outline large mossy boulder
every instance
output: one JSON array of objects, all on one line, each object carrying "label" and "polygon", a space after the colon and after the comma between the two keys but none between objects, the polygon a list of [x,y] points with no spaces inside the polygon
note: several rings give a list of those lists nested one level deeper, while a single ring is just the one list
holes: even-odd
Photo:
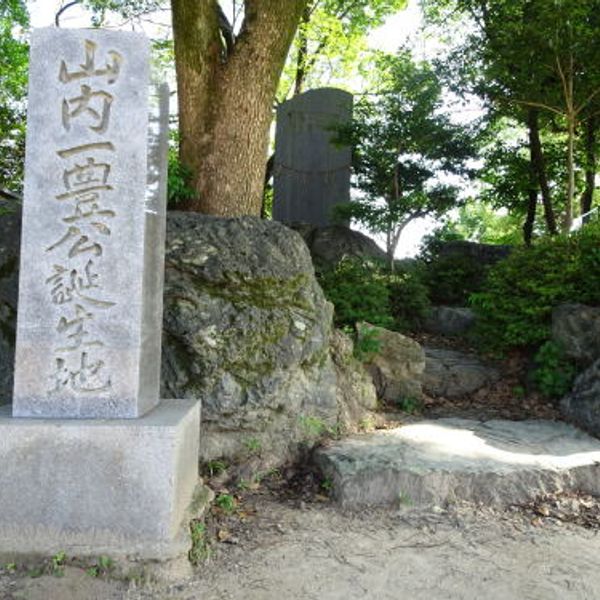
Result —
[{"label": "large mossy boulder", "polygon": [[16,324],[18,287],[18,276],[21,222],[20,212],[0,215],[0,404],[8,403],[12,400],[14,365],[14,351]]},{"label": "large mossy boulder", "polygon": [[267,462],[282,462],[325,429],[334,430],[342,423],[344,395],[338,384],[341,374],[331,357],[330,346],[333,307],[325,298],[315,278],[310,254],[300,235],[280,224],[251,217],[219,218],[187,213],[170,213],[168,221],[166,260],[162,384],[164,397],[201,399],[202,407],[201,459],[208,460],[218,458],[243,459],[245,454],[261,454],[275,459]]}]

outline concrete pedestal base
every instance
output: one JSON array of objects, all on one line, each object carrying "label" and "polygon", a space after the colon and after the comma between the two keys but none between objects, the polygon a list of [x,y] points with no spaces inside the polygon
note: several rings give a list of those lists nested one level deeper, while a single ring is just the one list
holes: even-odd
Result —
[{"label": "concrete pedestal base", "polygon": [[187,511],[198,483],[198,459],[200,408],[199,403],[186,401],[162,401],[160,405],[144,417],[133,420],[60,420],[12,418],[9,405],[0,408],[0,555],[50,555],[63,550],[70,556],[92,556],[105,555],[140,560],[148,559],[169,560],[189,550],[187,530]]}]

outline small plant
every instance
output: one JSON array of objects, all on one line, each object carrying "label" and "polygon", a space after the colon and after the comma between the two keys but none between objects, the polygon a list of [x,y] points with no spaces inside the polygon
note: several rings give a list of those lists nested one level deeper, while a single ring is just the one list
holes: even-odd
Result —
[{"label": "small plant", "polygon": [[381,342],[379,338],[379,332],[376,328],[363,326],[358,332],[354,348],[354,354],[357,359],[362,362],[371,362],[375,356],[381,351]]},{"label": "small plant", "polygon": [[16,572],[17,568],[17,567],[16,563],[12,562],[4,565],[4,570],[8,573],[12,573]]},{"label": "small plant", "polygon": [[188,554],[188,557],[191,563],[196,566],[207,560],[210,556],[211,552],[210,545],[207,538],[206,527],[205,523],[199,520],[192,520],[190,524],[190,529],[192,546]]},{"label": "small plant", "polygon": [[205,466],[209,476],[211,478],[220,474],[226,471],[228,467],[227,463],[221,460],[213,460],[207,462]]},{"label": "small plant", "polygon": [[250,456],[257,456],[261,454],[262,448],[262,442],[257,438],[253,437],[244,441],[244,444]]},{"label": "small plant", "polygon": [[87,574],[93,577],[100,577],[108,575],[112,571],[114,567],[114,562],[109,556],[102,555],[98,558],[97,563],[86,569]]},{"label": "small plant", "polygon": [[396,401],[396,405],[398,409],[409,414],[414,414],[419,412],[422,408],[422,402],[420,399],[413,397],[401,397]]},{"label": "small plant", "polygon": [[398,504],[401,508],[403,506],[406,507],[412,505],[412,500],[410,496],[404,492],[400,491],[398,494],[398,499],[397,497]]},{"label": "small plant", "polygon": [[325,492],[329,493],[332,491],[333,487],[333,481],[331,477],[325,477],[321,483],[320,486]]},{"label": "small plant", "polygon": [[226,493],[222,493],[217,496],[215,502],[216,506],[220,508],[224,512],[228,514],[232,513],[236,507],[236,501],[233,495]]},{"label": "small plant", "polygon": [[301,426],[307,437],[314,439],[318,438],[327,434],[331,435],[335,435],[335,430],[329,426],[321,419],[313,415],[301,415],[299,418]]},{"label": "small plant", "polygon": [[375,427],[375,419],[371,416],[367,416],[359,421],[358,426],[359,431],[363,431],[367,432],[373,430]]},{"label": "small plant", "polygon": [[56,577],[60,577],[64,576],[64,568],[66,560],[66,553],[63,551],[61,551],[52,556],[50,564],[50,573]]},{"label": "small plant", "polygon": [[537,366],[534,375],[534,380],[541,393],[548,398],[559,398],[568,393],[571,388],[576,372],[574,365],[566,358],[563,350],[559,345],[552,341],[548,341],[541,346],[534,359]]}]

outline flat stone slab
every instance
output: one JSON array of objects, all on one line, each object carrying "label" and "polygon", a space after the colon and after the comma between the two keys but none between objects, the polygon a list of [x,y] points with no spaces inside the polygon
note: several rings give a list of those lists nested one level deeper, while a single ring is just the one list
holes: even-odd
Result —
[{"label": "flat stone slab", "polygon": [[400,504],[413,506],[444,505],[458,501],[467,501],[502,506],[524,502],[542,493],[577,489],[593,494],[600,494],[600,441],[565,423],[539,420],[517,421],[496,420],[484,422],[461,419],[439,419],[407,425],[394,429],[351,437],[319,450],[316,455],[317,464],[332,482],[334,498],[345,508]]},{"label": "flat stone slab", "polygon": [[61,420],[12,418],[9,405],[0,408],[0,549],[2,555],[51,555],[59,551],[75,556],[97,556],[103,554],[113,557],[165,560],[177,557],[189,550],[187,511],[199,481],[197,464],[200,417],[199,402],[168,400],[138,420]]}]

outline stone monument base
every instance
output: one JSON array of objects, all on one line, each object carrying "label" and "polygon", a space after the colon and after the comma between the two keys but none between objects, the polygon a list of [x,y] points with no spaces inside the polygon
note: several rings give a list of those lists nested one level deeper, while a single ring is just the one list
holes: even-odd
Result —
[{"label": "stone monument base", "polygon": [[144,417],[131,420],[57,420],[12,418],[9,406],[0,407],[0,555],[8,556],[52,555],[62,550],[69,556],[106,556],[134,560],[171,560],[189,551],[188,512],[198,481],[198,459],[200,407],[198,402],[167,400]]}]

